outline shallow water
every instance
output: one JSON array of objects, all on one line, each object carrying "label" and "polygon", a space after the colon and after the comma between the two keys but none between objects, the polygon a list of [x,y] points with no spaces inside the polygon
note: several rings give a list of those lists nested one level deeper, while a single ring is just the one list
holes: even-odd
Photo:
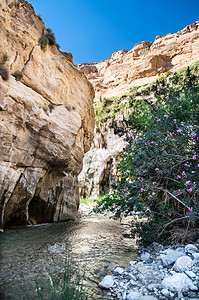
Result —
[{"label": "shallow water", "polygon": [[[135,247],[135,241],[124,237],[123,235],[128,232],[128,228],[125,224],[106,217],[93,215],[82,218],[78,221],[74,221],[52,224],[44,224],[33,226],[28,226],[20,227],[8,230],[0,235],[0,251],[1,255],[0,266],[0,299],[8,299],[12,300],[27,299],[27,295],[31,299],[38,299],[36,295],[35,278],[37,279],[39,285],[44,287],[44,293],[47,286],[47,273],[46,269],[50,266],[52,273],[59,276],[63,273],[66,254],[66,249],[72,249],[72,255],[74,268],[78,267],[81,270],[85,271],[86,285],[91,286],[97,289],[95,299],[103,299],[103,294],[101,290],[97,288],[97,283],[106,275],[111,273],[109,269],[110,262],[114,262],[120,264],[120,266],[128,266],[129,261],[135,259],[136,255]],[[46,295],[44,299],[49,299]]]}]

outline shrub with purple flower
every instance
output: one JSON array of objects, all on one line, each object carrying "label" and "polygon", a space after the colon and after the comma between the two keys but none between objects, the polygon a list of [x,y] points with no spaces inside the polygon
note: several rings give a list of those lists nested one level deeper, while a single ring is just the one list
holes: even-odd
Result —
[{"label": "shrub with purple flower", "polygon": [[[126,139],[128,144],[122,155],[122,160],[119,167],[120,175],[112,204],[116,203],[125,210],[141,210],[148,217],[148,221],[140,226],[140,223],[134,232],[139,232],[146,242],[146,237],[144,232],[148,231],[147,241],[166,239],[172,237],[172,232],[186,227],[187,233],[188,231],[199,227],[199,159],[198,155],[199,149],[199,120],[199,84],[197,74],[197,68],[188,68],[180,73],[175,73],[167,78],[167,82],[163,84],[153,85],[151,90],[157,102],[152,103],[148,101],[143,100],[142,105],[133,107],[133,111],[128,120],[124,121],[124,127],[129,136],[136,131],[136,139],[131,137]],[[146,117],[143,121],[143,115]],[[139,178],[143,178],[142,182]]]}]

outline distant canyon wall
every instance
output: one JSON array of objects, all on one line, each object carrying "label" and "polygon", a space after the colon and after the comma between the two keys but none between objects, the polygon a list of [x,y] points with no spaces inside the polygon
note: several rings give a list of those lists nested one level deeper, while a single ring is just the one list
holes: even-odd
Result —
[{"label": "distant canyon wall", "polygon": [[[199,20],[193,24],[188,26],[174,34],[169,34],[165,36],[157,36],[154,42],[142,42],[135,45],[130,51],[122,50],[114,52],[111,57],[98,63],[93,63],[89,64],[85,63],[77,66],[83,72],[94,87],[96,96],[94,102],[95,106],[105,98],[122,95],[129,92],[131,87],[149,84],[154,81],[157,76],[168,71],[174,71],[192,64],[199,59]],[[83,169],[79,176],[81,197],[95,197],[101,195],[110,191],[114,174],[117,174],[117,158],[125,144],[124,140],[115,133],[113,129],[109,127],[110,120],[102,124],[98,124],[95,129],[95,138],[91,150],[85,154]],[[121,123],[122,115],[118,114],[116,117],[116,123]]]},{"label": "distant canyon wall", "polygon": [[[92,143],[94,130],[94,114],[93,105],[94,91],[91,84],[82,73],[72,64],[71,55],[59,51],[55,45],[49,45],[43,51],[39,44],[39,39],[45,31],[45,26],[40,17],[36,15],[33,8],[26,0],[2,0],[0,4],[0,37],[1,41],[0,48],[0,227],[11,225],[62,221],[76,218],[79,204],[79,194],[77,177],[82,168],[82,161],[85,153],[89,150]],[[9,78],[5,78],[5,68],[8,72]],[[5,57],[9,57],[7,61],[3,61]]]},{"label": "distant canyon wall", "polygon": [[170,33],[165,36],[157,36],[154,42],[150,42],[144,41],[137,44],[129,51],[125,50],[116,51],[107,60],[103,60],[99,63],[92,63],[90,64],[84,63],[77,66],[87,77],[94,87],[96,95],[96,101],[105,97],[109,97],[119,95],[126,92],[129,88],[152,82],[156,76],[170,70],[174,71],[178,69],[191,64],[199,59],[199,20],[174,34]]}]

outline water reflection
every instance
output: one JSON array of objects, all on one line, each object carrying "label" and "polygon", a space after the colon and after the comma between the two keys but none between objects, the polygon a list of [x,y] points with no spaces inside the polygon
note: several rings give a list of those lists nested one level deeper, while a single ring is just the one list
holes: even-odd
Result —
[{"label": "water reflection", "polygon": [[[107,274],[111,272],[108,269],[109,263],[113,261],[123,266],[128,265],[129,261],[134,259],[136,255],[134,241],[123,236],[127,229],[125,225],[121,225],[118,221],[94,215],[75,221],[53,224],[45,224],[33,226],[28,226],[9,230],[0,235],[0,249],[1,253],[0,270],[0,283],[1,299],[13,299],[11,300],[27,299],[20,287],[24,289],[31,299],[37,299],[35,292],[35,284],[34,280],[37,276],[39,282],[43,285],[47,285],[46,272],[46,267],[50,265],[52,270],[56,264],[56,272],[63,272],[66,253],[65,248],[72,249],[74,269],[76,266],[85,271],[86,279],[89,285],[96,287],[98,282]],[[95,299],[102,299],[101,289]]]}]

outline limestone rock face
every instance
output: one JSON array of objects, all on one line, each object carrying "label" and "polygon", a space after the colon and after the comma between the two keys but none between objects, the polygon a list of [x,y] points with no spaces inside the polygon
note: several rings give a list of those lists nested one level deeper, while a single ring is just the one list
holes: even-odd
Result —
[{"label": "limestone rock face", "polygon": [[199,59],[199,21],[173,34],[169,34],[165,36],[157,36],[154,42],[152,43],[144,41],[135,45],[130,51],[122,50],[114,52],[111,57],[98,63],[85,64],[79,64],[78,67],[87,77],[94,87],[96,92],[96,101],[101,98],[119,95],[123,93],[131,87],[134,86],[149,83],[154,80],[156,75],[163,73],[169,70],[175,70],[191,64]]},{"label": "limestone rock face", "polygon": [[[94,121],[93,101],[94,95],[94,90],[84,75],[73,65],[70,54],[60,53],[55,45],[48,46],[45,52],[40,48],[38,42],[45,28],[41,18],[36,15],[32,6],[24,0],[2,0],[0,6],[0,36],[1,40],[0,49],[0,58],[4,54],[8,55],[9,59],[5,66],[9,71],[9,80],[5,81],[0,77],[0,206],[1,226],[12,224],[24,224],[67,220],[76,218],[79,201],[79,194],[77,177],[82,168],[83,155],[89,150],[93,139]],[[21,71],[23,76],[19,82],[11,75],[17,71]]]},{"label": "limestone rock face", "polygon": [[80,196],[84,198],[97,196],[106,194],[112,190],[112,186],[114,181],[114,177],[117,172],[117,157],[118,153],[122,150],[126,143],[123,138],[116,135],[109,129],[108,131],[103,133],[95,132],[95,135],[92,147],[85,155],[83,161],[83,169],[78,177],[80,190]]}]

